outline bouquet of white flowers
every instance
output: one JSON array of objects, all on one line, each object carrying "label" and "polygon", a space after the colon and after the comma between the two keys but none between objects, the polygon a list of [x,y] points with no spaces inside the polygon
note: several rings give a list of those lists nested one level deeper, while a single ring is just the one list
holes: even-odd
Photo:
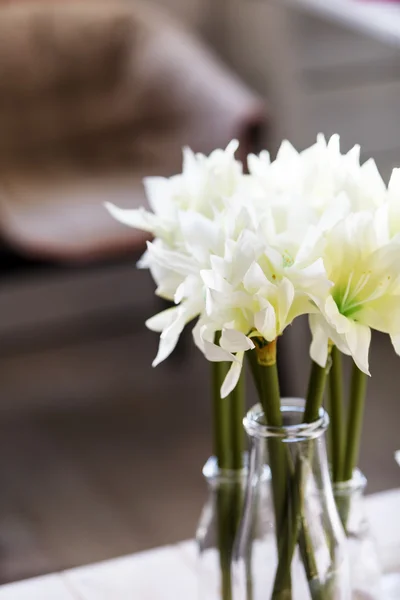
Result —
[{"label": "bouquet of white flowers", "polygon": [[[341,155],[338,135],[327,141],[320,135],[315,145],[299,153],[287,142],[283,142],[275,160],[271,161],[267,152],[248,156],[248,175],[234,156],[238,142],[232,141],[225,151],[217,150],[207,157],[184,150],[183,173],[170,178],[148,178],[145,185],[151,210],[123,210],[107,203],[109,212],[122,223],[149,232],[154,236],[138,266],[149,268],[156,283],[158,295],[173,302],[174,306],[151,318],[146,325],[161,334],[158,354],[153,364],[157,365],[172,352],[186,324],[196,318],[193,334],[196,345],[214,366],[214,425],[215,453],[222,468],[241,468],[243,448],[241,421],[244,412],[242,366],[247,355],[268,426],[282,426],[281,403],[276,363],[277,341],[297,316],[308,315],[312,338],[310,350],[311,371],[304,416],[305,422],[310,423],[318,419],[329,369],[332,446],[332,477],[336,482],[350,479],[357,464],[367,377],[369,373],[368,358],[372,329],[389,334],[396,352],[400,350],[400,170],[395,169],[388,187],[383,182],[374,162],[370,160],[360,166],[358,146]],[[351,356],[354,364],[347,419],[344,415],[341,368],[341,353]],[[283,473],[274,471],[271,464],[275,500],[285,495]],[[275,502],[277,523],[284,517],[285,502]],[[289,559],[295,547],[289,543]]]}]

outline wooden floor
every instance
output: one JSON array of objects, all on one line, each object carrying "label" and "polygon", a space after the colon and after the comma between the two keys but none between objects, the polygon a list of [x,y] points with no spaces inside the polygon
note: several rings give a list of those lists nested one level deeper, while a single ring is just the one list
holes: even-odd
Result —
[{"label": "wooden floor", "polygon": [[[54,412],[2,423],[0,427],[0,582],[4,582],[72,566],[100,560],[191,537],[199,515],[205,491],[201,475],[201,464],[210,452],[205,411],[195,409],[191,404],[199,399],[192,389],[185,405],[178,408],[173,396],[177,388],[171,385],[170,394],[160,389],[158,405],[149,398],[145,406],[138,409],[128,405],[111,405],[103,408]],[[194,421],[189,423],[188,414],[194,415]]]},{"label": "wooden floor", "polygon": [[181,348],[169,362],[155,369],[150,366],[157,347],[157,336],[146,330],[143,321],[161,306],[153,301],[153,288],[148,276],[135,272],[131,260],[129,264],[85,271],[21,276],[6,281],[0,292],[0,310],[4,317],[0,325],[0,377],[1,385],[0,420],[0,583],[100,560],[192,537],[206,495],[200,469],[211,451],[210,439],[207,366],[189,343],[187,350]]}]

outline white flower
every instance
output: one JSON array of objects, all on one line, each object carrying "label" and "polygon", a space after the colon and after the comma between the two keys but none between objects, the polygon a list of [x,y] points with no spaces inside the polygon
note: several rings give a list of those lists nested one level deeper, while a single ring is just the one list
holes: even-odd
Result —
[{"label": "white flower", "polygon": [[[329,342],[335,343],[341,351],[352,356],[361,370],[368,373],[368,354],[372,329],[389,333],[396,350],[400,354],[400,174],[395,170],[387,190],[373,160],[360,165],[358,145],[345,155],[340,152],[339,137],[334,135],[327,143],[321,134],[314,145],[299,153],[287,142],[283,142],[276,159],[272,163],[267,152],[248,156],[250,175],[243,175],[241,165],[234,157],[238,142],[231,142],[225,150],[217,150],[207,157],[184,149],[183,173],[170,178],[148,178],[144,182],[151,209],[123,210],[109,203],[106,207],[114,217],[124,223],[151,233],[155,238],[139,262],[140,268],[149,268],[157,286],[156,294],[175,303],[173,307],[148,320],[147,327],[160,333],[160,343],[155,366],[173,351],[185,324],[199,316],[194,332],[195,341],[208,359],[230,361],[232,365],[221,394],[226,395],[236,386],[245,352],[255,346],[252,339],[256,336],[272,343],[298,315],[309,314],[312,333],[311,357],[322,366],[326,364]],[[218,344],[214,343],[216,332],[222,332]]]},{"label": "white flower", "polygon": [[169,178],[157,177],[144,178],[144,184],[147,198],[152,212],[148,211],[142,207],[138,209],[121,209],[108,201],[105,206],[115,219],[126,225],[151,233],[173,247],[180,243],[181,237],[179,214],[186,211],[198,213],[213,219],[215,211],[224,209],[224,199],[233,196],[240,186],[242,175],[242,164],[235,159],[234,155],[239,143],[234,139],[225,150],[215,150],[208,157],[200,153],[194,154],[188,147],[183,150],[183,169],[182,173]]},{"label": "white flower", "polygon": [[248,161],[251,177],[249,185],[255,195],[267,198],[271,196],[281,204],[289,204],[299,215],[304,214],[308,220],[307,224],[316,223],[323,212],[344,192],[351,202],[352,211],[372,210],[384,203],[386,196],[386,187],[374,162],[370,159],[361,166],[359,161],[360,149],[357,145],[346,154],[341,154],[338,135],[333,135],[327,143],[323,135],[319,135],[316,144],[298,153],[289,142],[283,141],[275,161],[271,162],[267,153],[263,152],[259,157],[250,154]]},{"label": "white flower", "polygon": [[311,357],[322,366],[326,364],[329,339],[344,353],[352,356],[359,369],[369,375],[368,356],[372,329],[390,334],[396,350],[400,350],[397,340],[400,333],[400,246],[390,239],[388,223],[384,207],[374,212],[365,212],[351,213],[332,228],[323,232],[324,249],[322,254],[328,277],[334,284],[329,295],[323,303],[317,302],[320,312],[310,315],[310,324],[313,337],[311,348]]},{"label": "white flower", "polygon": [[[202,270],[209,269],[212,264],[216,264],[225,251],[243,231],[250,233],[246,226],[255,227],[248,209],[237,204],[216,215],[215,220],[211,220],[198,213],[191,212],[179,213],[182,241],[178,249],[172,250],[160,240],[147,244],[148,249],[147,254],[155,280],[158,284],[157,293],[174,301],[178,306],[167,310],[147,321],[147,327],[161,333],[158,353],[153,363],[154,367],[165,359],[174,349],[185,325],[205,310],[206,295],[205,286],[202,276]],[[247,250],[253,254],[262,245],[254,233]],[[162,273],[161,282],[157,278],[158,272]],[[238,261],[244,260],[245,256],[238,256]]]},{"label": "white flower", "polygon": [[230,327],[222,328],[219,345],[214,343],[215,332],[220,330],[220,326],[210,321],[206,316],[201,316],[193,330],[193,335],[196,346],[200,349],[208,360],[212,362],[233,362],[221,387],[221,398],[227,397],[236,386],[240,377],[244,356],[244,352],[254,348],[254,344],[250,338],[242,333]]},{"label": "white flower", "polygon": [[149,268],[157,286],[156,294],[178,305],[148,319],[146,324],[150,329],[161,333],[159,349],[153,365],[157,365],[173,351],[186,324],[200,314],[204,307],[204,293],[200,270],[210,265],[210,255],[223,252],[226,229],[228,235],[233,235],[234,231],[228,231],[231,223],[233,228],[239,226],[235,212],[217,219],[221,211],[225,214],[227,201],[235,194],[241,185],[242,165],[233,157],[239,143],[234,140],[223,150],[216,150],[207,157],[201,154],[195,154],[188,148],[184,149],[183,172],[170,178],[154,177],[144,179],[146,193],[152,212],[143,208],[127,210],[106,202],[106,207],[114,218],[126,225],[147,231],[157,238],[147,245],[147,250],[138,263],[139,268]]},{"label": "white flower", "polygon": [[[300,247],[296,255],[290,255],[285,248],[279,249],[266,245],[264,239],[246,229],[239,237],[237,241],[227,240],[224,257],[211,257],[211,269],[201,271],[206,290],[206,314],[201,320],[194,332],[196,343],[209,360],[231,361],[232,365],[221,391],[222,396],[229,394],[235,386],[239,378],[244,352],[254,347],[252,338],[258,337],[270,342],[276,339],[297,316],[310,313],[317,310],[317,303],[322,303],[327,296],[331,285],[326,275],[322,259],[308,260],[305,247]],[[215,331],[225,332],[218,347],[213,343]]]}]

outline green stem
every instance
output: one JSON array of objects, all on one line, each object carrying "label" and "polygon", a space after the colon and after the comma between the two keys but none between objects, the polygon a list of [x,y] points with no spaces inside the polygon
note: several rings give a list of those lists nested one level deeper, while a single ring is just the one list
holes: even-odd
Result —
[{"label": "green stem", "polygon": [[348,424],[347,429],[347,441],[344,462],[343,479],[347,481],[352,479],[354,469],[357,465],[359,454],[362,429],[364,412],[367,380],[367,375],[358,369],[354,362],[352,374],[350,395]]},{"label": "green stem", "polygon": [[[257,368],[258,372],[256,384],[260,392],[260,400],[263,408],[266,424],[269,426],[281,428],[283,424],[278,373],[276,361],[276,341],[270,343],[256,339],[256,346]],[[272,477],[272,489],[275,517],[277,546],[279,550],[288,533],[288,522],[285,518],[285,511],[288,504],[290,475],[285,445],[278,439],[268,438],[269,463]],[[291,572],[290,563],[287,569],[285,564],[284,568],[280,569],[274,583],[273,598],[291,598]]]},{"label": "green stem", "polygon": [[261,402],[262,394],[261,383],[260,368],[258,364],[257,355],[257,351],[256,349],[250,350],[245,353],[249,363],[253,379],[257,392],[258,396]]},{"label": "green stem", "polygon": [[[284,512],[287,500],[288,492],[288,484],[286,455],[284,446],[279,439],[268,439],[268,444],[270,459],[270,466],[272,474],[275,515],[278,536],[280,535],[284,522]],[[262,378],[261,380],[263,392],[262,401],[266,421],[269,426],[278,427],[282,427],[282,416],[280,408],[280,397],[278,377],[276,364],[269,366],[262,366],[260,370]]]},{"label": "green stem", "polygon": [[[244,413],[244,375],[242,374],[237,386],[228,398],[220,399],[220,389],[229,367],[226,363],[216,362],[212,364],[213,431],[214,451],[220,469],[238,470],[243,468],[244,435],[242,424]],[[218,546],[220,565],[221,600],[232,600],[231,563],[233,546],[242,507],[242,491],[240,477],[235,484],[222,482],[217,492]],[[219,342],[220,333],[215,335],[215,343]]]},{"label": "green stem", "polygon": [[[311,423],[319,419],[319,412],[322,405],[327,375],[329,369],[328,365],[323,368],[313,361],[312,362],[311,372],[310,376],[306,402],[303,419],[304,423]],[[330,360],[328,356],[328,361]]]},{"label": "green stem", "polygon": [[344,438],[343,392],[342,387],[343,379],[341,354],[335,345],[332,349],[332,364],[329,376],[330,420],[331,445],[332,451],[332,478],[334,483],[343,481]]},{"label": "green stem", "polygon": [[232,535],[233,535],[231,519],[232,514],[230,505],[232,496],[229,485],[222,483],[217,491],[218,539],[218,546],[220,566],[220,570],[221,600],[232,600],[231,567],[231,562],[233,542]]},{"label": "green stem", "polygon": [[243,420],[245,409],[245,384],[244,369],[243,369],[237,385],[228,398],[224,400],[230,403],[231,439],[231,457],[232,461],[231,466],[232,469],[238,470],[243,468],[243,458],[245,439],[244,435]]},{"label": "green stem", "polygon": [[212,389],[213,411],[213,438],[214,454],[217,459],[218,465],[220,469],[230,469],[232,461],[231,456],[230,429],[230,408],[229,397],[222,401],[220,395],[220,389],[227,371],[226,363],[218,362],[211,363],[212,373]]},{"label": "green stem", "polygon": [[[296,460],[292,482],[292,486],[290,502],[286,503],[285,507],[288,525],[288,531],[281,541],[279,552],[279,561],[275,581],[277,582],[282,573],[290,569],[297,541],[299,545],[302,558],[310,588],[311,597],[315,600],[324,599],[324,592],[318,578],[318,571],[311,541],[305,516],[304,502],[306,475],[312,461],[313,447],[310,443],[307,450],[307,459],[299,455]],[[323,369],[313,361],[312,365],[303,420],[304,423],[309,423],[318,419],[323,400],[324,392],[329,364]]]}]

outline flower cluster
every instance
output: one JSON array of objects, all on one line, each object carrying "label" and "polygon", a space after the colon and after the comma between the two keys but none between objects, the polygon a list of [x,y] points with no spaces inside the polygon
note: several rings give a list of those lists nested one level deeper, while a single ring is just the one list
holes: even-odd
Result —
[{"label": "flower cluster", "polygon": [[326,364],[329,346],[333,343],[344,353],[352,356],[360,370],[369,374],[368,356],[372,329],[390,334],[396,352],[400,352],[400,170],[394,170],[389,186],[385,186],[373,160],[360,165],[359,146],[341,155],[338,135],[327,141],[320,135],[315,145],[299,153],[287,142],[283,143],[274,162],[266,152],[248,157],[249,174],[244,174],[242,166],[234,157],[238,142],[231,142],[225,151],[217,150],[208,157],[185,150],[182,174],[169,178],[151,178],[144,181],[151,210],[122,210],[109,203],[107,208],[115,218],[128,225],[150,232],[154,236],[138,266],[150,269],[157,286],[157,294],[176,305],[148,320],[147,327],[161,334],[159,349],[154,365],[165,359],[173,350],[185,325],[198,317],[194,330],[195,343],[210,361],[228,361],[232,364],[221,391],[222,396],[229,394],[238,381],[245,351],[254,348],[254,337],[273,342],[297,316],[308,314],[312,335],[311,358],[323,368]]}]

